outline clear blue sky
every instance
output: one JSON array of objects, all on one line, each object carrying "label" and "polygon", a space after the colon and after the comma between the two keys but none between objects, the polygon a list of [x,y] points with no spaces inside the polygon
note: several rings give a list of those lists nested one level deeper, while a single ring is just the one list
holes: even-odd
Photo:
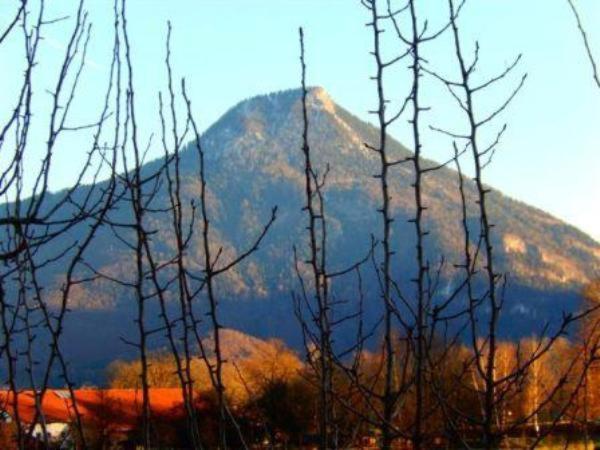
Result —
[{"label": "clear blue sky", "polygon": [[[173,63],[177,75],[186,77],[201,124],[205,129],[237,101],[254,95],[299,86],[297,26],[305,26],[310,84],[323,86],[338,103],[364,119],[369,119],[367,111],[375,105],[374,87],[369,78],[373,68],[369,53],[372,38],[364,25],[369,16],[356,0],[128,0],[128,14],[141,116],[138,120],[146,130],[157,131],[157,90],[166,87],[163,63],[167,19],[173,23]],[[495,160],[485,174],[488,183],[509,195],[547,211],[575,225],[600,240],[600,91],[592,83],[591,72],[566,0],[469,0],[462,22],[466,40],[479,39],[482,50],[481,78],[501,70],[517,53],[524,53],[521,69],[529,74],[527,85],[497,125],[507,122],[509,127]],[[82,123],[94,118],[99,106],[99,93],[104,89],[112,40],[112,1],[88,0],[87,7],[94,25],[87,69],[82,82],[77,114]],[[64,22],[48,29],[37,79],[40,97],[57,76],[51,65],[61,57],[70,23]],[[0,120],[6,115],[20,77],[19,47],[10,41],[0,51]],[[435,108],[427,117],[429,123],[454,128],[463,122],[444,92],[432,81],[428,81],[427,104]],[[60,148],[52,180],[54,190],[69,185],[80,157],[77,138],[67,139]],[[578,0],[583,17],[588,26],[595,52],[600,59],[600,1]],[[451,47],[442,42],[426,48],[426,57],[434,68],[451,74]],[[432,133],[425,133],[425,155],[441,160],[449,155],[449,141]],[[431,17],[432,28],[446,13],[446,0],[423,0],[424,14]],[[409,79],[400,70],[389,77],[390,96],[397,100],[403,97]],[[49,18],[75,12],[76,1],[50,2]],[[483,108],[491,108],[517,79],[516,75],[484,99]],[[4,25],[18,1],[0,1],[0,26]],[[393,135],[410,146],[410,135],[405,121],[391,130]],[[41,126],[36,134],[41,145],[45,140]],[[390,42],[386,49],[391,57],[395,43]]]}]

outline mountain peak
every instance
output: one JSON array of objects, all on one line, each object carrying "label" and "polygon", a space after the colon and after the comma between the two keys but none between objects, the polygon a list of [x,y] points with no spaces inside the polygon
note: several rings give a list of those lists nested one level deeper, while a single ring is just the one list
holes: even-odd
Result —
[{"label": "mountain peak", "polygon": [[[276,336],[302,347],[295,327],[288,325],[294,313],[288,292],[298,288],[292,248],[306,242],[304,158],[302,152],[302,89],[291,89],[246,99],[231,109],[205,132],[202,144],[206,154],[206,196],[211,225],[211,237],[216,248],[222,249],[223,259],[232,260],[254,242],[273,206],[279,206],[278,218],[256,254],[219,279],[216,288],[222,301],[220,311],[227,320],[224,326],[264,336]],[[600,274],[600,246],[589,237],[541,211],[503,196],[495,190],[490,192],[490,218],[494,223],[493,245],[498,254],[497,272],[510,274],[506,295],[506,313],[499,324],[503,334],[527,335],[544,320],[562,320],[561,311],[575,311],[582,285]],[[363,144],[380,142],[378,130],[335,103],[323,87],[308,88],[309,137],[313,166],[320,175],[331,167],[324,190],[328,228],[328,260],[333,268],[347,267],[349,262],[361,260],[370,248],[372,233],[379,233],[381,198],[379,183],[373,176],[380,170],[378,156]],[[95,280],[71,295],[69,300],[74,309],[84,310],[65,340],[81,355],[112,359],[116,348],[125,352],[118,337],[129,334],[134,302],[129,290],[121,290],[105,280]],[[440,266],[438,298],[450,293],[458,276],[453,265],[464,259],[461,205],[456,172],[446,169],[429,173],[423,185],[423,202],[427,207],[426,224],[431,233],[424,246],[426,259],[435,263],[443,257],[449,263]],[[400,289],[412,290],[411,278],[414,261],[414,211],[413,170],[409,164],[396,167],[388,185],[393,217],[391,232],[394,272],[399,274]],[[91,262],[98,271],[127,279],[131,268],[131,251],[109,233],[101,233],[88,250]],[[201,193],[196,149],[192,146],[183,154],[181,188],[183,205],[192,205]],[[376,321],[380,315],[377,271],[367,264],[361,274],[364,290],[366,321]],[[167,259],[174,246],[165,216],[156,212],[147,218],[157,247]],[[223,332],[228,347],[243,355],[260,347],[258,343],[233,331]],[[348,301],[348,311],[355,308],[357,282],[351,277],[333,285],[337,297]],[[191,270],[201,273],[204,254],[200,239],[192,239],[185,257]],[[473,182],[463,184],[469,201],[468,224],[474,237],[479,223]],[[387,141],[391,159],[400,160],[412,153],[392,138]],[[158,211],[168,211],[169,199],[163,183],[153,202]],[[125,223],[129,219],[126,207],[116,206],[113,220]],[[337,336],[342,346],[351,341],[346,329]],[[89,326],[91,318],[104,326]],[[46,276],[59,280],[53,271]],[[199,314],[206,304],[199,303]],[[61,294],[59,284],[53,291]],[[79,367],[87,360],[81,357]]]},{"label": "mountain peak", "polygon": [[[214,158],[227,158],[234,164],[233,155],[239,155],[241,164],[248,164],[247,158],[252,157],[254,163],[270,163],[286,154],[294,158],[292,149],[300,149],[302,115],[302,88],[294,88],[251,97],[242,101],[229,110],[204,133],[204,144],[213,149]],[[346,153],[365,152],[362,139],[354,126],[355,120],[348,115],[343,108],[337,105],[327,91],[322,86],[309,86],[307,90],[306,104],[308,112],[311,144],[319,149],[326,148],[334,152],[328,156],[336,160],[341,146]],[[223,146],[223,135],[236,144]],[[320,141],[337,142],[335,148],[325,142]],[[325,157],[324,152],[319,151],[320,156]]]},{"label": "mountain peak", "polygon": [[309,109],[312,106],[330,113],[335,115],[336,108],[335,103],[327,91],[322,87],[318,86],[308,88],[308,105]]},{"label": "mountain peak", "polygon": [[[302,88],[293,88],[291,89],[283,90],[250,97],[242,101],[229,110],[225,115],[232,114],[248,115],[256,112],[267,113],[284,114],[300,107],[302,96]],[[307,107],[311,110],[317,110],[335,114],[337,108],[336,104],[326,90],[320,86],[311,86],[307,88]]]}]

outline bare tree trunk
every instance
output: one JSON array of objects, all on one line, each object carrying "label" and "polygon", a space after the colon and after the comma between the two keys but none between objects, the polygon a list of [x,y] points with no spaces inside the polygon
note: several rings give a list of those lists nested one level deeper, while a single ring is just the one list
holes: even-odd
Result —
[{"label": "bare tree trunk", "polygon": [[320,439],[319,448],[325,450],[335,446],[331,429],[333,416],[332,385],[332,360],[329,289],[326,267],[326,223],[323,200],[322,189],[327,172],[322,176],[324,180],[320,181],[317,172],[313,167],[308,137],[309,126],[307,104],[306,70],[304,46],[304,35],[301,27],[299,31],[301,54],[302,118],[303,127],[302,132],[302,151],[304,158],[305,205],[304,209],[308,217],[309,263],[312,273],[312,281],[317,308],[318,348],[318,356],[319,362],[317,372],[319,383],[319,433]]},{"label": "bare tree trunk", "polygon": [[412,158],[415,178],[413,183],[415,203],[415,216],[413,220],[416,237],[416,250],[417,278],[412,280],[416,285],[416,333],[415,356],[415,379],[416,403],[413,436],[413,445],[415,449],[420,450],[423,443],[423,428],[424,400],[423,395],[425,379],[424,367],[426,359],[424,352],[426,348],[424,338],[426,333],[425,288],[425,277],[428,271],[428,267],[425,262],[423,239],[426,233],[423,228],[423,213],[426,208],[423,204],[422,191],[422,185],[421,150],[422,146],[420,134],[420,114],[422,110],[420,103],[420,80],[422,76],[421,69],[420,43],[421,37],[418,26],[416,9],[414,0],[409,0],[412,35],[411,47],[412,62],[411,66],[413,81],[411,97],[413,112],[411,123],[414,143],[414,157]]},{"label": "bare tree trunk", "polygon": [[217,398],[219,447],[224,450],[227,448],[227,425],[232,424],[242,445],[247,448],[240,430],[227,404],[223,374],[223,367],[224,361],[220,330],[223,328],[220,321],[218,307],[218,302],[214,284],[216,277],[229,271],[255,253],[272,226],[276,219],[277,207],[272,208],[270,217],[259,234],[249,248],[240,253],[234,258],[218,267],[215,266],[220,255],[212,256],[209,213],[207,207],[206,179],[204,159],[204,152],[201,145],[201,137],[191,111],[191,104],[183,84],[182,94],[186,102],[189,120],[194,134],[194,144],[196,148],[199,161],[199,177],[201,185],[200,198],[200,211],[202,243],[204,254],[204,272],[202,278],[202,288],[206,290],[209,307],[208,315],[210,320],[213,343],[214,362],[211,361],[197,332],[196,327],[197,323],[194,319],[194,330],[201,353],[201,357],[205,361]]},{"label": "bare tree trunk", "polygon": [[382,205],[380,211],[382,218],[382,236],[381,241],[383,257],[381,265],[382,279],[382,294],[384,306],[384,329],[383,333],[385,366],[384,373],[383,414],[381,427],[382,437],[381,448],[387,450],[391,448],[394,435],[391,426],[395,412],[396,393],[394,383],[394,375],[396,360],[393,342],[393,329],[392,320],[394,308],[391,296],[391,257],[393,253],[391,249],[390,238],[392,222],[388,175],[390,167],[390,163],[387,151],[387,128],[390,123],[386,117],[386,102],[383,77],[386,66],[381,56],[380,39],[382,31],[379,24],[380,18],[376,0],[368,3],[371,13],[371,21],[368,25],[372,27],[373,33],[373,53],[376,64],[376,77],[378,105],[376,112],[379,129],[379,143],[373,148],[379,156],[380,173],[376,175],[380,182]]}]

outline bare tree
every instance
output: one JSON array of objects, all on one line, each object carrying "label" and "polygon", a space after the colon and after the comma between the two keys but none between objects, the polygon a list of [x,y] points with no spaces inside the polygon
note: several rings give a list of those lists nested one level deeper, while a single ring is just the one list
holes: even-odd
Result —
[{"label": "bare tree", "polygon": [[578,29],[581,36],[586,53],[588,59],[592,70],[592,74],[594,81],[598,88],[600,88],[600,75],[598,69],[597,63],[595,58],[593,52],[587,33],[580,15],[576,6],[574,0],[567,0],[577,24]]},{"label": "bare tree", "polygon": [[[183,93],[188,109],[188,116],[194,132],[194,142],[199,160],[199,175],[201,183],[200,207],[200,217],[202,225],[202,240],[204,252],[204,266],[202,279],[202,284],[206,291],[206,297],[209,303],[209,314],[212,331],[214,362],[210,359],[205,351],[200,352],[211,374],[211,379],[217,394],[217,402],[219,410],[219,442],[222,449],[227,448],[227,438],[226,427],[227,423],[233,423],[239,437],[243,439],[225,399],[225,387],[222,375],[224,361],[222,348],[220,340],[221,320],[218,309],[218,299],[214,283],[216,278],[231,270],[258,251],[260,245],[276,220],[277,207],[272,208],[270,216],[261,230],[250,245],[231,260],[217,265],[223,249],[218,250],[214,257],[212,251],[213,245],[210,234],[210,219],[207,206],[204,155],[201,145],[201,138],[195,121],[191,113],[191,103],[184,89]],[[202,344],[198,339],[198,345],[203,349]]]},{"label": "bare tree", "polygon": [[[590,405],[590,388],[591,380],[597,367],[596,367],[598,340],[596,334],[596,330],[598,326],[597,314],[592,312],[589,316],[585,317],[582,324],[583,332],[582,347],[584,358],[584,362],[582,370],[585,374],[583,390],[583,414],[585,445],[587,445],[589,440],[588,425]],[[592,76],[595,84],[600,89],[600,75],[598,69],[597,60],[592,49],[592,46],[582,19],[574,0],[567,0],[568,4],[575,19],[592,72]],[[598,281],[593,281],[584,291],[584,298],[588,307],[597,303]],[[576,421],[576,417],[572,418]]]},{"label": "bare tree", "polygon": [[[330,286],[332,280],[360,272],[360,267],[368,261],[376,244],[372,242],[366,256],[355,262],[349,262],[347,266],[338,270],[331,269],[327,256],[327,219],[324,190],[330,170],[329,162],[321,171],[316,167],[309,141],[309,119],[308,98],[310,94],[306,82],[306,69],[304,35],[303,29],[299,28],[299,33],[301,70],[302,146],[304,181],[304,208],[307,218],[307,249],[301,253],[309,255],[304,259],[294,246],[295,270],[300,287],[300,293],[293,292],[293,297],[296,316],[301,325],[308,361],[316,376],[319,391],[318,424],[320,449],[336,448],[340,445],[339,424],[336,415],[336,404],[343,394],[334,391],[334,378],[337,368],[345,369],[348,361],[343,361],[343,356],[357,350],[365,341],[359,324],[356,346],[336,352],[333,345],[334,339],[333,335],[336,328],[355,320],[362,321],[362,300],[359,300],[357,310],[336,315],[335,307],[347,302],[335,298]],[[310,275],[306,276],[302,269],[303,265],[308,267]]]},{"label": "bare tree", "polygon": [[[483,128],[503,113],[524,85],[527,75],[521,76],[515,87],[501,104],[492,112],[482,115],[478,108],[478,96],[491,86],[506,79],[515,70],[521,58],[520,54],[503,72],[483,81],[475,81],[474,76],[479,60],[479,43],[475,47],[475,54],[471,63],[466,61],[458,25],[457,14],[463,4],[457,7],[454,0],[448,0],[449,14],[456,59],[461,77],[457,82],[432,71],[427,72],[443,83],[465,115],[467,129],[465,133],[436,128],[440,132],[450,137],[455,141],[464,142],[464,151],[470,151],[474,174],[474,201],[477,212],[478,227],[474,233],[471,229],[467,215],[470,209],[469,200],[459,160],[458,145],[454,143],[455,160],[457,165],[462,206],[462,223],[464,235],[464,262],[461,266],[465,272],[468,299],[468,311],[472,357],[472,369],[467,369],[462,373],[472,375],[474,389],[481,402],[481,414],[478,418],[466,413],[460,413],[472,428],[480,429],[485,447],[495,448],[518,427],[537,418],[539,411],[554,400],[558,393],[565,385],[568,378],[577,379],[574,392],[581,387],[581,376],[575,372],[577,357],[570,361],[563,373],[536,403],[535,407],[529,409],[523,416],[514,418],[507,422],[505,407],[516,394],[525,381],[535,375],[536,369],[543,358],[572,326],[590,313],[589,309],[577,314],[565,313],[562,320],[550,332],[550,324],[545,324],[536,338],[537,345],[525,352],[516,349],[513,356],[505,355],[504,348],[498,338],[498,325],[504,302],[506,277],[496,272],[496,259],[493,244],[493,227],[489,211],[489,195],[491,191],[483,182],[483,172],[491,161],[501,138],[506,129],[506,125],[501,126],[494,139],[488,144],[482,144]],[[557,415],[562,417],[566,410],[564,406]],[[482,328],[477,324],[482,320],[486,321]],[[551,426],[546,428],[544,435],[550,433]],[[471,245],[474,234],[476,246]],[[515,361],[506,365],[507,360]],[[539,436],[534,446],[541,440]]]},{"label": "bare tree", "polygon": [[305,209],[308,219],[308,226],[309,254],[308,261],[312,274],[311,283],[313,287],[316,306],[314,314],[319,334],[315,340],[318,362],[317,370],[319,381],[319,422],[320,448],[325,449],[338,446],[331,440],[331,428],[333,416],[332,377],[333,367],[332,363],[331,330],[331,308],[329,294],[329,283],[326,263],[327,227],[322,189],[325,183],[329,166],[321,177],[313,166],[308,138],[309,125],[308,118],[307,102],[306,71],[303,28],[299,28],[299,33],[301,53],[300,55],[301,69],[302,101],[302,151],[304,158]]},{"label": "bare tree", "polygon": [[[0,132],[0,149],[5,157],[0,178],[0,193],[6,201],[0,221],[3,237],[2,251],[3,271],[0,278],[3,341],[0,352],[7,363],[7,373],[15,413],[18,446],[23,449],[37,422],[42,426],[44,443],[48,444],[44,414],[41,405],[51,379],[57,376],[56,367],[72,397],[74,387],[61,346],[65,318],[69,307],[69,296],[74,287],[89,281],[82,272],[83,256],[115,199],[115,187],[112,177],[102,188],[96,183],[99,176],[105,169],[111,174],[114,157],[113,151],[100,145],[110,117],[109,106],[114,65],[110,69],[105,99],[98,120],[89,124],[73,123],[72,111],[81,76],[84,70],[91,27],[81,1],[73,18],[48,18],[45,9],[45,1],[35,2],[22,1],[13,19],[1,34],[0,45],[10,35],[22,38],[25,71],[11,111]],[[68,20],[74,25],[68,37],[64,55],[57,70],[54,87],[46,91],[50,96],[50,110],[37,116],[33,75],[38,65],[38,56],[46,28]],[[57,195],[50,193],[50,181],[55,153],[63,151],[59,143],[62,137],[74,133],[88,133],[90,143],[81,168],[72,187]],[[24,431],[18,412],[20,386],[27,386],[33,392],[36,408],[35,422]],[[40,165],[32,170],[33,148],[39,146],[31,130],[35,121],[48,128],[48,134]],[[49,270],[58,265],[65,267],[60,283],[47,289],[43,284]],[[86,446],[78,407],[74,402],[75,424],[81,444]],[[39,347],[49,343],[50,351],[40,360]],[[84,230],[76,240],[67,237],[73,230]],[[82,188],[84,180],[92,184]]]},{"label": "bare tree", "polygon": [[[200,134],[191,111],[191,103],[185,89],[185,82],[181,81],[181,97],[185,105],[184,129],[179,131],[176,98],[170,61],[170,24],[168,28],[165,65],[167,72],[171,140],[168,136],[163,96],[159,93],[159,113],[161,124],[161,139],[164,155],[163,161],[150,171],[145,169],[144,162],[152,143],[151,139],[144,146],[140,143],[137,123],[132,51],[127,31],[126,4],[124,0],[115,6],[116,26],[115,31],[117,44],[124,43],[123,59],[125,63],[125,99],[126,113],[123,124],[124,133],[119,148],[123,173],[117,176],[123,187],[122,197],[128,204],[131,220],[123,222],[109,217],[103,220],[113,231],[114,237],[133,253],[136,275],[133,280],[117,278],[88,266],[96,276],[105,278],[133,291],[137,308],[136,322],[139,341],[122,340],[139,351],[142,393],[142,444],[149,449],[153,440],[148,374],[149,360],[149,338],[164,333],[174,359],[186,410],[191,446],[201,449],[201,437],[198,430],[194,401],[194,383],[190,368],[196,351],[206,364],[217,399],[219,414],[219,446],[227,449],[227,430],[229,423],[237,427],[226,400],[222,371],[224,362],[220,339],[221,320],[219,316],[215,279],[231,270],[256,252],[277,217],[274,207],[262,230],[249,247],[228,261],[221,262],[223,249],[216,247],[210,232],[210,221],[207,204],[204,153],[200,144]],[[190,151],[195,153],[199,169],[198,175],[201,185],[200,197],[186,205],[181,190],[181,153],[187,134],[191,131],[193,139]],[[166,231],[172,233],[175,242],[173,253],[165,259],[158,256],[154,240],[165,215],[170,218],[170,224]],[[194,273],[185,258],[195,235],[197,221],[200,221],[200,241],[204,256],[202,274]],[[207,300],[209,323],[212,335],[212,353],[206,348],[200,328],[202,324],[193,309],[203,296]],[[174,292],[180,309],[174,318],[169,315],[169,298]],[[150,326],[152,305],[158,305],[162,325]],[[120,68],[120,54],[117,48],[117,60]],[[167,200],[167,206],[160,204],[165,196]],[[237,436],[244,442],[238,428]]]},{"label": "bare tree", "polygon": [[[401,436],[411,441],[416,449],[425,445],[425,419],[432,414],[431,406],[426,406],[425,391],[428,354],[440,316],[458,297],[463,284],[452,294],[433,308],[433,300],[437,289],[436,285],[443,263],[443,258],[437,271],[432,269],[425,251],[425,238],[429,233],[424,224],[424,214],[428,207],[424,203],[423,184],[426,174],[440,169],[455,159],[438,165],[425,165],[422,154],[421,121],[422,113],[429,109],[421,105],[421,79],[424,75],[422,49],[423,45],[439,38],[449,27],[449,22],[431,33],[427,28],[427,21],[421,21],[416,1],[402,2],[398,8],[391,1],[387,1],[385,10],[378,5],[377,1],[365,0],[363,4],[371,13],[370,25],[373,37],[373,55],[375,60],[378,107],[373,113],[377,116],[379,131],[379,142],[377,146],[365,144],[379,155],[381,171],[376,176],[380,181],[382,200],[382,261],[380,266],[382,295],[385,307],[384,318],[384,380],[382,428],[382,448],[390,448],[394,439]],[[393,176],[390,169],[403,164],[412,166],[413,179],[411,183],[413,190],[415,215],[408,221],[414,225],[415,249],[414,275],[410,281],[415,286],[414,295],[406,295],[398,279],[391,272],[392,257],[396,253],[391,246],[392,216],[390,186]],[[389,101],[385,94],[385,72],[407,58],[412,82],[408,93],[394,114],[388,114]],[[387,129],[401,118],[409,106],[411,113],[408,120],[413,140],[414,154],[394,160],[387,147]],[[414,393],[415,400],[413,417],[407,429],[402,431],[392,424],[409,393]],[[382,39],[385,24],[390,26],[401,48],[396,56],[388,60],[383,59]],[[394,340],[399,338],[404,339],[407,345],[404,358],[397,358]],[[403,14],[409,26],[408,33],[402,32],[401,21]]]}]

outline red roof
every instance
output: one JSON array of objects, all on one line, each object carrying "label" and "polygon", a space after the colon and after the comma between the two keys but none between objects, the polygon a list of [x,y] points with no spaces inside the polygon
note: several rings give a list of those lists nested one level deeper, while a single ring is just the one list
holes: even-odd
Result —
[{"label": "red roof", "polygon": [[[101,423],[105,426],[121,429],[130,429],[135,427],[138,423],[142,408],[142,391],[138,389],[80,389],[74,391],[77,408],[84,423]],[[154,417],[171,418],[180,418],[185,414],[183,404],[183,396],[180,388],[151,388],[150,393],[150,403],[151,413]],[[43,398],[42,409],[47,423],[58,422],[71,422],[76,418],[73,402],[68,390],[47,390]],[[19,418],[22,423],[33,423],[36,415],[35,398],[32,391],[19,391],[17,395]],[[14,419],[14,391],[0,391],[0,410],[7,411]]]}]

